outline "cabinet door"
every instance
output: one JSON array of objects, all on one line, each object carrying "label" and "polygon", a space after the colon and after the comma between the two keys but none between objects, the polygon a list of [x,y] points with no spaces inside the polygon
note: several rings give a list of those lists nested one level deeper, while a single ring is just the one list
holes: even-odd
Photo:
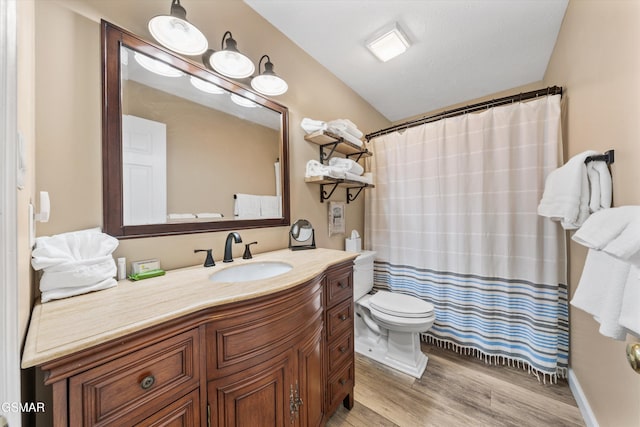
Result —
[{"label": "cabinet door", "polygon": [[325,385],[323,367],[323,350],[322,325],[320,324],[309,336],[298,349],[298,384],[301,401],[298,407],[300,426],[307,427],[314,427],[321,426],[323,422],[324,412],[324,393]]},{"label": "cabinet door", "polygon": [[289,394],[292,381],[292,358],[293,352],[289,351],[267,362],[253,367],[245,371],[216,380],[210,381],[208,385],[208,395],[211,426],[226,427],[279,427],[290,424]]}]

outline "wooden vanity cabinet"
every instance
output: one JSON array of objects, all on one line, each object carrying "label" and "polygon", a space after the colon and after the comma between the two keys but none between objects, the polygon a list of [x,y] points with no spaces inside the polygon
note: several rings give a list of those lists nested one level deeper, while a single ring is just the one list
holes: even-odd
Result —
[{"label": "wooden vanity cabinet", "polygon": [[45,383],[53,385],[54,426],[246,426],[251,427],[270,426],[321,427],[342,401],[348,409],[353,405],[353,325],[352,264],[349,260],[330,268],[315,279],[278,293],[207,309],[70,355],[42,365],[48,376]]}]

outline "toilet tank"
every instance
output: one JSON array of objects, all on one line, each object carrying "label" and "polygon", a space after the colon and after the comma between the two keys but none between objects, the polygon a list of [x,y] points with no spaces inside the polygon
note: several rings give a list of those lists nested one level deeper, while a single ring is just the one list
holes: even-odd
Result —
[{"label": "toilet tank", "polygon": [[369,292],[373,287],[373,266],[376,253],[375,251],[363,251],[359,256],[354,259],[353,279],[354,291],[354,300],[357,300]]}]

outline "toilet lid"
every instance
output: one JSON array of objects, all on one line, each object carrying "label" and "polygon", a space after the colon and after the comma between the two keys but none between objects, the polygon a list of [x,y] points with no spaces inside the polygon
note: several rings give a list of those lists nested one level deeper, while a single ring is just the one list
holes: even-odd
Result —
[{"label": "toilet lid", "polygon": [[401,317],[408,317],[415,318],[428,316],[432,314],[434,310],[434,306],[430,303],[418,298],[408,295],[398,293],[394,293],[386,291],[378,291],[368,300],[371,308],[390,315]]}]

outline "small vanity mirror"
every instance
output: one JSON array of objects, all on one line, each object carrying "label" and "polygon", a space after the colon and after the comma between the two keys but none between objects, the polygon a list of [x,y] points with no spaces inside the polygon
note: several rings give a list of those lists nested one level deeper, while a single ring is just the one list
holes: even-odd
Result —
[{"label": "small vanity mirror", "polygon": [[289,248],[293,250],[316,249],[315,240],[315,235],[314,230],[310,222],[304,219],[299,219],[291,226],[289,238]]},{"label": "small vanity mirror", "polygon": [[103,174],[104,228],[107,233],[122,238],[289,225],[288,134],[288,112],[287,108],[212,72],[199,63],[181,57],[103,21],[104,74],[103,141]]}]

